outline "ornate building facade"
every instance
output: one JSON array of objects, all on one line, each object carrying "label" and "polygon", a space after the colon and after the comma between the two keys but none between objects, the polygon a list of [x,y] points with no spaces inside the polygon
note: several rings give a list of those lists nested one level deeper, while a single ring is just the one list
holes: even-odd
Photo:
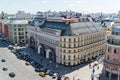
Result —
[{"label": "ornate building facade", "polygon": [[[104,65],[104,70],[106,74],[109,78],[109,79],[113,78],[115,80],[119,80],[119,76],[120,72],[119,69],[120,71],[120,26],[113,26],[112,31],[112,32],[108,37],[107,43],[106,46],[106,51]],[[116,78],[118,79],[115,79]]]},{"label": "ornate building facade", "polygon": [[48,17],[46,18],[41,15],[42,16],[36,17],[35,17],[33,21],[29,24],[28,28],[28,32],[29,46],[30,47],[37,49],[38,54],[39,54],[44,57],[56,62],[64,65],[71,66],[77,65],[88,61],[91,59],[103,54],[104,54],[105,42],[105,38],[104,29],[97,23],[93,22],[91,18],[90,17],[86,17],[74,18],[66,19],[62,17]]}]

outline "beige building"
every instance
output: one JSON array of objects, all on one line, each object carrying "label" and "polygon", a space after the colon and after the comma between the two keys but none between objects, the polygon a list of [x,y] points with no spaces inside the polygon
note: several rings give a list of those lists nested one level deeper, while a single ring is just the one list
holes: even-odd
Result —
[{"label": "beige building", "polygon": [[82,63],[85,62],[89,61],[89,60],[98,56],[104,54],[105,44],[105,37],[104,30],[99,24],[92,21],[91,18],[87,17],[84,17],[67,19],[60,17],[50,17],[46,18],[42,17],[36,17],[31,23],[28,27],[28,31],[29,47],[36,48],[39,54],[44,57],[56,62],[64,65],[71,66],[77,65]]},{"label": "beige building", "polygon": [[24,20],[10,20],[8,23],[8,36],[10,41],[15,44],[26,43],[27,41],[27,29],[28,21]]}]

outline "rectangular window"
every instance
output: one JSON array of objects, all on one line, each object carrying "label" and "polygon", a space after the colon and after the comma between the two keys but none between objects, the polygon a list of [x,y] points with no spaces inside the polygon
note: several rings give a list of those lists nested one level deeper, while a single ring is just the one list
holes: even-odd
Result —
[{"label": "rectangular window", "polygon": [[68,56],[68,60],[71,60],[71,56]]},{"label": "rectangular window", "polygon": [[71,39],[69,37],[69,42],[71,42]]},{"label": "rectangular window", "polygon": [[66,39],[64,37],[64,42],[66,42]]},{"label": "rectangular window", "polygon": [[14,31],[16,31],[16,28],[14,28]]},{"label": "rectangular window", "polygon": [[116,54],[117,53],[117,49],[114,49],[114,53]]}]

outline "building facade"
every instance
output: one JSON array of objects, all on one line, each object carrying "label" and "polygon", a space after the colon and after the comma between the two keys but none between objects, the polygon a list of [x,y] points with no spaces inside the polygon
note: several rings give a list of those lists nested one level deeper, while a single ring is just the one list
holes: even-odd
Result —
[{"label": "building facade", "polygon": [[0,21],[0,32],[2,32],[2,23]]},{"label": "building facade", "polygon": [[[104,69],[106,74],[109,78],[110,80],[112,78],[115,80],[120,80],[119,76],[120,72],[120,26],[115,26],[112,28],[112,32],[111,35],[108,36],[108,38],[106,46],[106,51],[104,65]],[[116,79],[113,78],[118,78]]]},{"label": "building facade", "polygon": [[27,29],[28,21],[24,20],[11,20],[7,23],[8,25],[8,37],[11,42],[15,44],[26,43],[27,41]]},{"label": "building facade", "polygon": [[98,24],[92,21],[91,18],[87,17],[75,18],[66,19],[62,17],[49,17],[45,18],[41,16],[42,17],[37,17],[30,23],[28,27],[28,31],[29,47],[31,47],[37,49],[38,54],[39,54],[44,57],[51,60],[64,65],[71,66],[77,65],[82,63],[85,62],[89,61],[89,60],[98,56],[104,54],[105,42],[105,38],[104,29]]}]

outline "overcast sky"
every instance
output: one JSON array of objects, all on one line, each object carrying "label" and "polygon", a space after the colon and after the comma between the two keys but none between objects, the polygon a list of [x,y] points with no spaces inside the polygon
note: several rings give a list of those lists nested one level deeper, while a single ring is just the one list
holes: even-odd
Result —
[{"label": "overcast sky", "polygon": [[9,13],[15,13],[19,10],[26,11],[24,12],[36,13],[38,11],[45,11],[49,10],[56,11],[61,11],[70,10],[78,12],[91,13],[101,12],[106,13],[117,13],[120,8],[120,0],[1,0],[0,3],[0,11],[3,11]]}]

